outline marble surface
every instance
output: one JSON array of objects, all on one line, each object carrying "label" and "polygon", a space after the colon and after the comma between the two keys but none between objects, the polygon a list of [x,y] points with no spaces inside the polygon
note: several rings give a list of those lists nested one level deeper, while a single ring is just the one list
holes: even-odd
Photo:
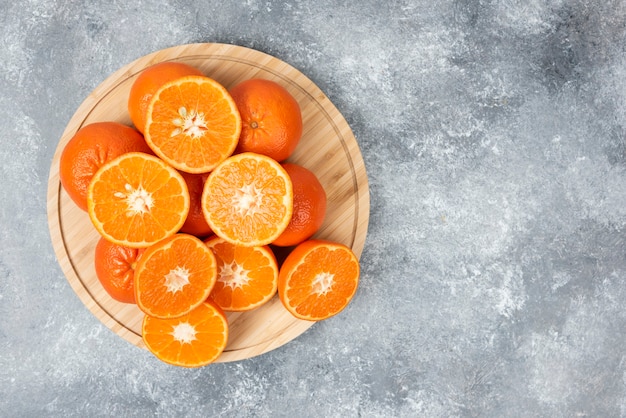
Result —
[{"label": "marble surface", "polygon": [[[36,0],[0,3],[0,188],[0,416],[140,416],[467,417],[626,417],[626,256],[626,1],[575,0],[361,1],[198,1],[162,1],[100,2]],[[69,286],[55,258],[47,228],[46,195],[50,162],[64,127],[83,99],[114,70],[150,52],[178,44],[216,41],[250,47],[274,55],[302,71],[324,91],[349,122],[361,148],[370,181],[371,213],[359,291],[350,306],[339,316],[316,325],[285,347],[248,360],[190,370],[171,367],[113,334],[86,309]]]}]

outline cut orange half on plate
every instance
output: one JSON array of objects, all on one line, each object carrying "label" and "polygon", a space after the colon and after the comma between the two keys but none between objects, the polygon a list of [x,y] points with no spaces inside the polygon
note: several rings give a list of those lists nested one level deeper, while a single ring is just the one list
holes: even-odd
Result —
[{"label": "cut orange half on plate", "polygon": [[277,292],[278,266],[274,254],[268,246],[256,247],[245,247],[232,244],[219,237],[215,236],[205,241],[206,245],[212,250],[216,257],[217,263],[217,280],[211,293],[210,298],[226,311],[246,311],[254,309],[269,301]]},{"label": "cut orange half on plate", "polygon": [[186,314],[206,300],[215,284],[217,272],[215,254],[199,239],[189,234],[177,234],[149,247],[140,257],[135,270],[135,297],[137,305],[145,314],[160,318],[175,318]]},{"label": "cut orange half on plate", "polygon": [[337,314],[347,306],[353,297],[358,287],[360,271],[359,261],[350,248],[341,244],[322,240],[308,240],[298,245],[286,258],[279,273],[278,290],[279,296],[286,309],[299,319],[314,321],[326,319]]},{"label": "cut orange half on plate", "polygon": [[241,130],[241,119],[237,106],[228,92],[220,83],[208,77],[195,75],[182,77],[166,83],[157,90],[148,107],[144,136],[147,143],[156,155],[179,170],[191,173],[201,173],[208,172],[233,153],[238,143]]},{"label": "cut orange half on plate", "polygon": [[93,224],[100,234],[108,240],[119,245],[135,248],[147,247],[176,233],[184,223],[190,206],[189,193],[184,179],[177,171],[155,156],[138,152],[131,152],[122,155],[102,166],[93,177],[88,188],[88,213]]},{"label": "cut orange half on plate", "polygon": [[178,318],[170,319],[160,319],[146,315],[143,320],[142,327],[142,337],[148,349],[159,359],[170,364],[183,367],[200,367],[214,362],[221,354],[226,346],[228,338],[228,324],[225,314],[214,302],[206,301],[187,314]]},{"label": "cut orange half on plate", "polygon": [[269,244],[280,236],[290,222],[293,210],[293,189],[289,175],[279,163],[269,157],[254,153],[241,153],[228,158],[212,171],[205,183],[202,196],[202,207],[205,218],[215,234],[236,245],[249,246],[261,246]]}]

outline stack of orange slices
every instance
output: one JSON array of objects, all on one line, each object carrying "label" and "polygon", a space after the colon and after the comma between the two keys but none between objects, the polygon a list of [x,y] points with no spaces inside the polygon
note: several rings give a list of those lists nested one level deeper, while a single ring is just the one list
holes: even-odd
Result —
[{"label": "stack of orange slices", "polygon": [[[271,80],[249,79],[228,90],[217,81],[184,63],[164,62],[147,68],[135,79],[127,105],[134,128],[106,121],[95,127],[85,126],[79,130],[60,163],[64,187],[79,207],[86,210],[101,239],[94,257],[97,277],[113,299],[123,303],[135,303],[144,314],[142,336],[147,348],[161,361],[183,367],[200,367],[217,360],[228,344],[228,311],[251,311],[278,297],[287,311],[300,320],[317,321],[332,317],[345,308],[356,293],[360,273],[358,260],[351,249],[339,243],[312,238],[324,222],[327,195],[315,174],[303,167],[286,161],[296,148],[302,134],[302,118],[297,100],[282,86]],[[290,255],[279,265],[272,248],[285,248]],[[125,137],[111,141],[112,132],[124,132]],[[90,141],[78,141],[90,129]],[[86,166],[84,154],[93,161]]]}]

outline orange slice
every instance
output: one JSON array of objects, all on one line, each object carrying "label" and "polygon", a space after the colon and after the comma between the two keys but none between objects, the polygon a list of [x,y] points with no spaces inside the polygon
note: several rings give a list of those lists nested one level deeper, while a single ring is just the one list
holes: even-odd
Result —
[{"label": "orange slice", "polygon": [[131,152],[122,155],[103,165],[92,178],[88,190],[88,212],[91,220],[98,232],[108,240],[119,245],[135,248],[147,247],[177,232],[185,221],[190,205],[189,193],[184,179],[178,172],[158,158],[148,154],[137,152]]},{"label": "orange slice", "polygon": [[140,257],[135,270],[135,297],[137,305],[145,314],[160,318],[175,318],[186,314],[206,300],[215,284],[217,272],[215,255],[201,240],[191,235],[185,234],[177,234],[149,247]]},{"label": "orange slice", "polygon": [[219,237],[215,236],[205,241],[206,245],[212,250],[216,257],[217,263],[217,280],[211,293],[210,298],[226,311],[247,311],[258,307],[269,301],[276,293],[277,289],[278,269],[277,263],[273,253],[268,246],[256,247],[245,247],[232,244]]},{"label": "orange slice", "polygon": [[241,129],[241,118],[236,105],[229,93],[219,82],[204,76],[193,75],[179,78],[162,85],[153,96],[148,108],[144,135],[147,143],[156,154],[175,168],[190,173],[201,173],[208,172],[233,153],[237,145]]},{"label": "orange slice", "polygon": [[215,234],[234,244],[245,246],[261,246],[269,244],[283,232],[291,220],[293,208],[293,190],[289,175],[279,163],[269,157],[254,153],[242,153],[230,157],[220,164],[206,179],[202,196],[202,206],[205,218]]},{"label": "orange slice", "polygon": [[191,368],[204,366],[213,362],[220,356],[226,346],[228,338],[228,324],[225,314],[214,302],[206,301],[187,314],[178,318],[170,319],[161,319],[152,317],[148,315],[144,316],[142,327],[142,337],[148,349],[159,359],[167,363],[178,366]]},{"label": "orange slice", "polygon": [[351,249],[342,244],[320,240],[309,240],[300,244],[288,255],[280,269],[278,284],[278,293],[282,303],[289,312],[297,318],[306,320],[315,321],[326,319],[337,314],[347,306],[353,297],[358,287],[360,271],[359,261]]}]

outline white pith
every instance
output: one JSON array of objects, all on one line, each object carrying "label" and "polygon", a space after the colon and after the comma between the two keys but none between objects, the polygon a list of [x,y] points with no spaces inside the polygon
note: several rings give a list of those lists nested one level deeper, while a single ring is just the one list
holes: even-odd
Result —
[{"label": "white pith", "polygon": [[239,288],[247,284],[250,279],[249,275],[249,271],[245,269],[234,261],[230,263],[225,263],[219,273],[218,281],[222,282],[224,286],[228,286],[232,289]]},{"label": "white pith", "polygon": [[257,189],[254,184],[247,184],[243,186],[236,192],[231,201],[232,207],[238,212],[240,216],[252,215],[260,212],[262,205],[263,195],[261,190]]},{"label": "white pith", "polygon": [[186,343],[190,343],[195,340],[196,330],[192,325],[187,322],[182,322],[177,325],[173,327],[172,336],[178,341],[184,344]]},{"label": "white pith", "polygon": [[182,290],[184,286],[190,283],[189,278],[190,275],[189,270],[183,267],[177,266],[176,268],[171,270],[165,277],[165,284],[168,292],[175,293]]},{"label": "white pith", "polygon": [[313,291],[317,294],[323,295],[327,293],[331,290],[334,280],[334,274],[325,272],[317,274],[312,283]]},{"label": "white pith", "polygon": [[127,205],[127,215],[131,216],[137,214],[148,213],[154,204],[154,200],[151,194],[140,186],[135,189],[129,184],[125,184],[126,193],[122,192],[116,192],[114,196],[125,200]]},{"label": "white pith", "polygon": [[171,136],[175,136],[182,133],[193,138],[201,137],[207,129],[207,126],[204,113],[198,112],[194,109],[189,111],[184,107],[180,107],[178,111],[180,118],[176,118],[171,122],[177,127],[172,131]]}]

